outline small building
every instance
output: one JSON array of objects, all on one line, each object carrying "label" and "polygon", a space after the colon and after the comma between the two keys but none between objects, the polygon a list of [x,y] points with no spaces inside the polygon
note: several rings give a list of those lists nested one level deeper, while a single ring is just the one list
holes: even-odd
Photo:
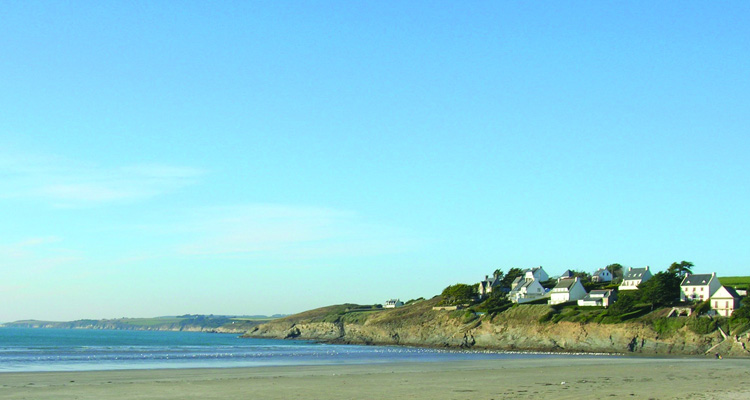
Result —
[{"label": "small building", "polygon": [[600,268],[593,273],[591,277],[591,281],[594,282],[611,282],[613,278],[613,276],[611,272],[605,268]]},{"label": "small building", "polygon": [[549,304],[558,304],[572,301],[576,301],[585,297],[587,293],[579,278],[575,277],[576,278],[561,279],[558,283],[550,292],[550,297]]},{"label": "small building", "polygon": [[619,290],[637,290],[639,285],[652,277],[648,265],[644,268],[634,268],[630,267],[624,274],[622,283],[619,287]]},{"label": "small building", "polygon": [[481,298],[488,297],[494,290],[500,286],[501,279],[499,275],[495,272],[492,277],[486,276],[484,280],[479,283],[478,291]]},{"label": "small building", "polygon": [[589,306],[608,307],[617,300],[617,294],[614,290],[610,289],[608,290],[593,290],[582,299],[578,300],[578,306]]},{"label": "small building", "polygon": [[401,307],[405,304],[398,299],[389,299],[391,300],[387,300],[384,305],[384,308],[396,308]]},{"label": "small building", "polygon": [[731,316],[734,310],[740,307],[740,296],[734,288],[722,286],[710,298],[710,304],[712,309],[715,310],[718,315],[726,317]]},{"label": "small building", "polygon": [[681,286],[680,301],[704,301],[710,299],[722,286],[715,272],[711,274],[689,274],[684,277]]}]

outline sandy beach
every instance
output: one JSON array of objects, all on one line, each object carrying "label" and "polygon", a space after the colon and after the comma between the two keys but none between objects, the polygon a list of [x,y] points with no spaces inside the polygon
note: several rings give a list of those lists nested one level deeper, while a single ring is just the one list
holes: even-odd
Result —
[{"label": "sandy beach", "polygon": [[750,360],[736,359],[683,359],[575,357],[508,361],[385,364],[379,365],[280,367],[228,369],[194,369],[35,373],[0,373],[0,399],[221,399],[259,398],[264,399],[518,399],[530,398],[581,399],[604,397],[609,398],[662,399],[733,399],[750,398]]}]

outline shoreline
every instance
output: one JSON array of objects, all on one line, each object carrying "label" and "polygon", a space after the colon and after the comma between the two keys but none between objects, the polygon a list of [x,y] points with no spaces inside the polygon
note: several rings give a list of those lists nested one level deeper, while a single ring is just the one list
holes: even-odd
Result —
[{"label": "shoreline", "polygon": [[703,359],[624,357],[617,358],[581,357],[581,358],[424,362],[354,365],[284,366],[274,367],[93,371],[83,372],[30,372],[1,374],[0,399],[140,399],[218,399],[251,397],[269,399],[305,398],[338,400],[356,398],[379,399],[406,398],[438,400],[445,399],[556,398],[563,399],[593,398],[597,396],[664,399],[706,398],[715,399],[746,398],[750,393],[745,383],[750,377],[750,359]]}]

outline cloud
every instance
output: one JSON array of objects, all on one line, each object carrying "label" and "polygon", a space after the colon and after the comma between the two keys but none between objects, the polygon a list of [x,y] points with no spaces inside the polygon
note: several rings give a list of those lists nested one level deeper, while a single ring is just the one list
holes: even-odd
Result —
[{"label": "cloud", "polygon": [[111,167],[79,162],[54,156],[21,156],[4,154],[0,156],[0,176],[4,178],[0,182],[0,198],[7,198],[39,199],[60,207],[74,207],[89,206],[107,203],[137,201],[161,195],[196,183],[205,173],[201,170],[194,168],[156,164],[146,164]]},{"label": "cloud", "polygon": [[63,240],[56,237],[35,237],[8,244],[0,244],[0,267],[7,273],[11,271],[21,272],[32,275],[58,268],[58,267],[81,260],[80,255],[57,245]]},{"label": "cloud", "polygon": [[187,225],[180,228],[183,232],[190,232],[195,238],[176,247],[179,254],[197,256],[236,256],[259,257],[276,260],[296,260],[329,259],[335,257],[359,257],[403,252],[418,245],[419,241],[407,232],[395,227],[370,222],[355,212],[316,207],[262,204],[196,210]]}]

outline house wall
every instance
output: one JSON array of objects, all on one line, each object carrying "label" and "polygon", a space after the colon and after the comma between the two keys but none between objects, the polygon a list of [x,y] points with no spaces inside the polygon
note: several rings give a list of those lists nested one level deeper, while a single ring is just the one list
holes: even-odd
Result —
[{"label": "house wall", "polygon": [[710,298],[714,293],[722,287],[717,277],[713,277],[708,283],[707,285],[697,286],[681,286],[681,301],[691,300],[698,301],[704,301]]},{"label": "house wall", "polygon": [[738,308],[740,305],[739,299],[727,298],[712,298],[710,301],[711,308],[716,311],[719,315],[727,317],[731,316],[734,310]]}]

